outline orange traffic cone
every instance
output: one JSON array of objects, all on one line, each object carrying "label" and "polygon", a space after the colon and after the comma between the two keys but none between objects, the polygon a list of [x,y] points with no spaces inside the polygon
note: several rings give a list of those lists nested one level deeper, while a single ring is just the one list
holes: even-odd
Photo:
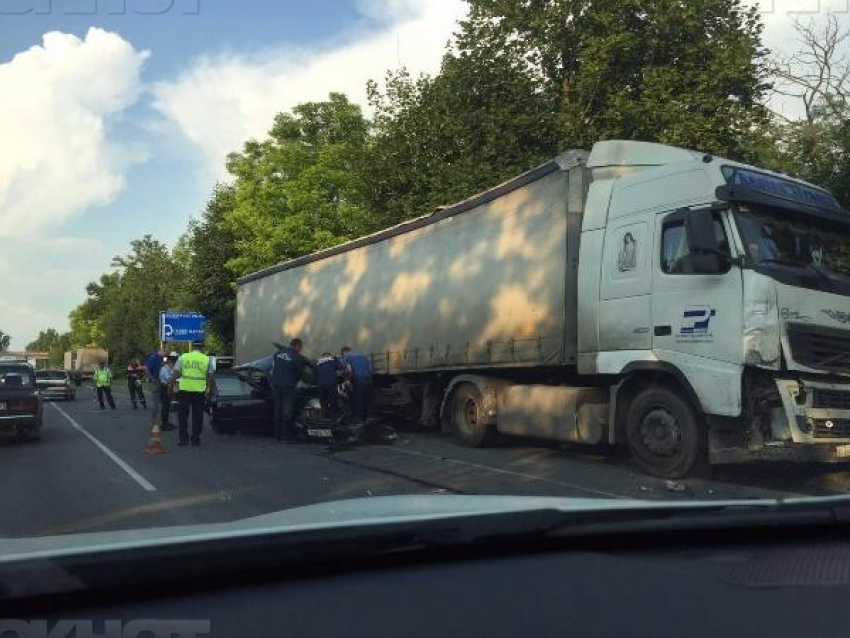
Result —
[{"label": "orange traffic cone", "polygon": [[161,431],[159,425],[154,425],[151,433],[151,437],[144,453],[153,455],[158,454],[165,454],[165,449],[162,443],[161,436]]}]

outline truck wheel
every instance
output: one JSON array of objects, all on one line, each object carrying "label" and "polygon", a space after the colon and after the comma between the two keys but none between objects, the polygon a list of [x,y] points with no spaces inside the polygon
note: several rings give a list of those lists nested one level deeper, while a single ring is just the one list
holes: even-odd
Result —
[{"label": "truck wheel", "polygon": [[470,383],[463,383],[453,391],[451,405],[451,422],[456,436],[463,444],[473,447],[484,447],[495,442],[497,435],[494,425],[484,425],[483,403],[480,390],[474,385]]},{"label": "truck wheel", "polygon": [[681,478],[692,472],[702,456],[704,435],[698,418],[690,404],[674,391],[663,387],[645,389],[632,400],[627,417],[627,434],[632,457],[636,465],[648,474],[669,479]]}]

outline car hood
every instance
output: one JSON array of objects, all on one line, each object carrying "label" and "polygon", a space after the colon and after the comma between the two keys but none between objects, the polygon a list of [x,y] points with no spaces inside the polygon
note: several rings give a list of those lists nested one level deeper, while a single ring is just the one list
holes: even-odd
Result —
[{"label": "car hood", "polygon": [[[538,510],[591,513],[653,508],[663,509],[702,508],[706,506],[741,505],[741,502],[663,501],[497,496],[425,495],[419,496],[380,497],[323,503],[276,512],[226,523],[159,528],[147,528],[35,538],[9,538],[0,543],[0,564],[25,558],[49,558],[83,553],[158,546],[266,534],[326,530],[446,520],[466,516],[518,513]],[[772,508],[779,503],[806,502],[802,499],[797,501],[754,500],[745,502],[747,506]]]}]

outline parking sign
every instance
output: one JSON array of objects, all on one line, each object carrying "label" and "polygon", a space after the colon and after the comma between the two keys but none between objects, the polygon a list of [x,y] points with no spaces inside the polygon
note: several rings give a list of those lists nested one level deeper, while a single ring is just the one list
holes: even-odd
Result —
[{"label": "parking sign", "polygon": [[160,317],[160,340],[164,342],[184,342],[203,341],[205,337],[205,326],[207,321],[205,317],[199,313],[193,312],[161,312]]}]

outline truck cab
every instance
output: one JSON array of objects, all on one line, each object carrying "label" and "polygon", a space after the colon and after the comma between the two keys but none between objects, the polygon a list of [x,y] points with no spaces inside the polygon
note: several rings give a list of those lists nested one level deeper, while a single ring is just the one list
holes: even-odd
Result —
[{"label": "truck cab", "polygon": [[665,476],[681,476],[691,471],[705,452],[714,463],[760,459],[839,461],[850,456],[850,214],[826,191],[787,176],[682,149],[632,142],[597,143],[587,163],[592,176],[582,227],[579,278],[578,373],[612,379],[608,442],[628,442],[637,463],[648,472]]}]

